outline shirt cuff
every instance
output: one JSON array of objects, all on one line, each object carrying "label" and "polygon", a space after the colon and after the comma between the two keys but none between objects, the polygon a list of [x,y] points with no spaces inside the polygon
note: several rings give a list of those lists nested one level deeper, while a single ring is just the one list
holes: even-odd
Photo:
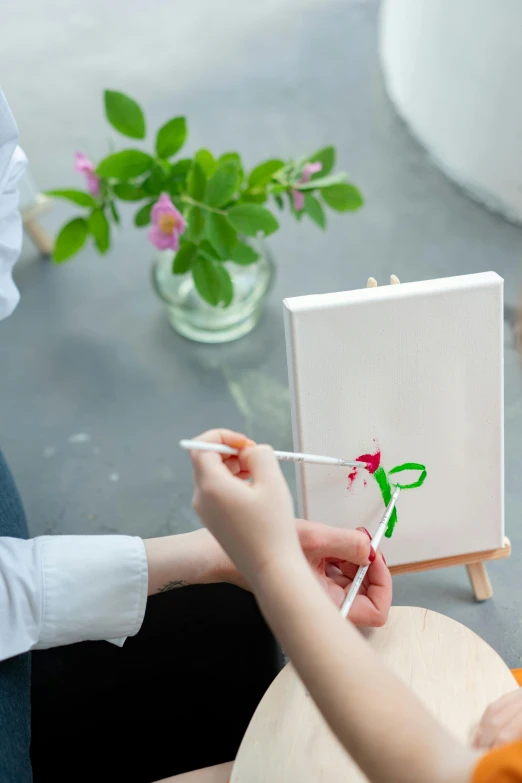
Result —
[{"label": "shirt cuff", "polygon": [[37,648],[42,649],[88,640],[111,640],[121,645],[126,637],[135,635],[141,626],[146,606],[148,582],[148,566],[144,543],[141,538],[121,535],[99,536],[56,536],[38,537],[42,563],[43,597],[42,626]]}]

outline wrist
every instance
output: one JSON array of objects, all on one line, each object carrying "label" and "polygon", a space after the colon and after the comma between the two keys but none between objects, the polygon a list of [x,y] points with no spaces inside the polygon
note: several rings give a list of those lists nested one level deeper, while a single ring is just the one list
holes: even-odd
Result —
[{"label": "wrist", "polygon": [[199,584],[208,584],[221,581],[226,581],[227,569],[226,557],[216,541],[204,528],[193,532],[146,540],[144,541],[148,564],[149,580],[148,591],[149,595],[181,587]]},{"label": "wrist", "polygon": [[276,555],[266,561],[263,565],[250,580],[253,592],[260,601],[279,592],[292,587],[313,576],[309,565],[302,551],[298,549],[293,555]]},{"label": "wrist", "polygon": [[184,548],[186,557],[194,563],[194,584],[210,584],[229,581],[232,564],[216,540],[206,528],[202,528],[183,535],[184,539]]}]

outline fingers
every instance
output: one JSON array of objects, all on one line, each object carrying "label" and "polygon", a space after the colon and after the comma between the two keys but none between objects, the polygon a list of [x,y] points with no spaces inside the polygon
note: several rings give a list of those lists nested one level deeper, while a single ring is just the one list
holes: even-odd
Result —
[{"label": "fingers", "polygon": [[223,444],[239,450],[238,456],[226,455],[220,455],[221,460],[226,464],[232,474],[242,479],[249,478],[250,476],[244,449],[256,446],[255,441],[240,433],[224,428],[220,428],[207,431],[195,439],[210,442]]},{"label": "fingers", "polygon": [[197,440],[223,444],[238,449],[242,449],[248,446],[254,446],[256,443],[243,434],[224,428],[219,428],[217,429],[209,430],[194,439]]},{"label": "fingers", "polygon": [[317,523],[304,523],[299,520],[298,531],[302,547],[306,556],[333,558],[348,562],[357,566],[370,564],[370,541],[366,535],[358,530],[346,530]]},{"label": "fingers", "polygon": [[254,481],[267,484],[274,481],[280,481],[284,478],[278,462],[271,447],[266,445],[260,445],[253,447],[247,448],[242,452],[241,467],[251,475]]},{"label": "fingers", "polygon": [[[202,471],[209,471],[217,468],[218,463],[225,463],[228,469],[232,474],[241,478],[245,478],[247,476],[241,475],[242,471],[239,456],[231,455],[221,455],[217,453],[200,451],[192,451],[191,456],[194,469],[194,474],[196,479],[202,479]],[[244,449],[245,447],[255,445],[253,441],[242,434],[228,429],[214,429],[197,436],[196,440],[223,444],[238,449]]]},{"label": "fingers", "polygon": [[377,557],[368,570],[365,579],[366,594],[358,593],[348,618],[355,624],[373,627],[379,627],[385,624],[388,616],[392,598],[392,581],[390,573],[382,558],[381,554],[377,552]]},{"label": "fingers", "polygon": [[517,740],[522,739],[522,691],[519,690],[506,694],[488,707],[483,716],[473,742],[474,748],[490,748]]}]

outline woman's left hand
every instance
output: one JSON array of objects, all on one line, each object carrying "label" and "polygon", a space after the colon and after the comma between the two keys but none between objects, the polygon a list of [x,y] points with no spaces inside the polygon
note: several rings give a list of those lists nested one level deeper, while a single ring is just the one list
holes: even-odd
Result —
[{"label": "woman's left hand", "polygon": [[[332,600],[337,606],[341,607],[357,571],[359,566],[352,561],[358,560],[362,545],[365,550],[370,536],[364,529],[350,530],[335,528],[319,523],[297,520],[297,530],[303,552],[318,580]],[[349,614],[349,618],[355,625],[377,627],[384,625],[387,619],[392,599],[392,581],[390,572],[381,553],[377,552],[374,562],[369,567]]]},{"label": "woman's left hand", "polygon": [[[336,606],[341,607],[359,566],[352,561],[364,559],[368,546],[368,535],[360,529],[356,530],[347,530],[335,528],[324,524],[297,519],[297,530],[302,550],[312,570],[319,582]],[[356,626],[379,627],[384,625],[388,617],[392,596],[392,582],[391,575],[381,553],[377,552],[376,558],[369,568],[348,617]],[[226,581],[248,589],[250,586],[220,546],[222,557],[226,559],[220,571]]]}]

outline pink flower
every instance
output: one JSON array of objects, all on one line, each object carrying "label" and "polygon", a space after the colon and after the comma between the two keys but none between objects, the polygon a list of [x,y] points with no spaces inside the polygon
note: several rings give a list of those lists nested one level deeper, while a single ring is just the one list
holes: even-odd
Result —
[{"label": "pink flower", "polygon": [[186,230],[186,224],[182,215],[174,205],[167,194],[163,193],[151,210],[151,216],[152,226],[149,232],[149,240],[156,248],[162,250],[169,249],[177,251],[179,247],[179,236]]},{"label": "pink flower", "polygon": [[[322,170],[322,165],[318,160],[317,162],[307,163],[304,167],[302,175],[299,181],[300,184],[304,184],[310,181],[312,175]],[[294,208],[297,211],[301,211],[304,207],[304,197],[303,192],[295,189],[290,192],[292,193]]]},{"label": "pink flower", "polygon": [[86,178],[87,188],[91,195],[98,196],[100,192],[100,179],[94,172],[94,165],[84,154],[80,152],[76,154],[74,169],[78,172],[84,174]]}]

